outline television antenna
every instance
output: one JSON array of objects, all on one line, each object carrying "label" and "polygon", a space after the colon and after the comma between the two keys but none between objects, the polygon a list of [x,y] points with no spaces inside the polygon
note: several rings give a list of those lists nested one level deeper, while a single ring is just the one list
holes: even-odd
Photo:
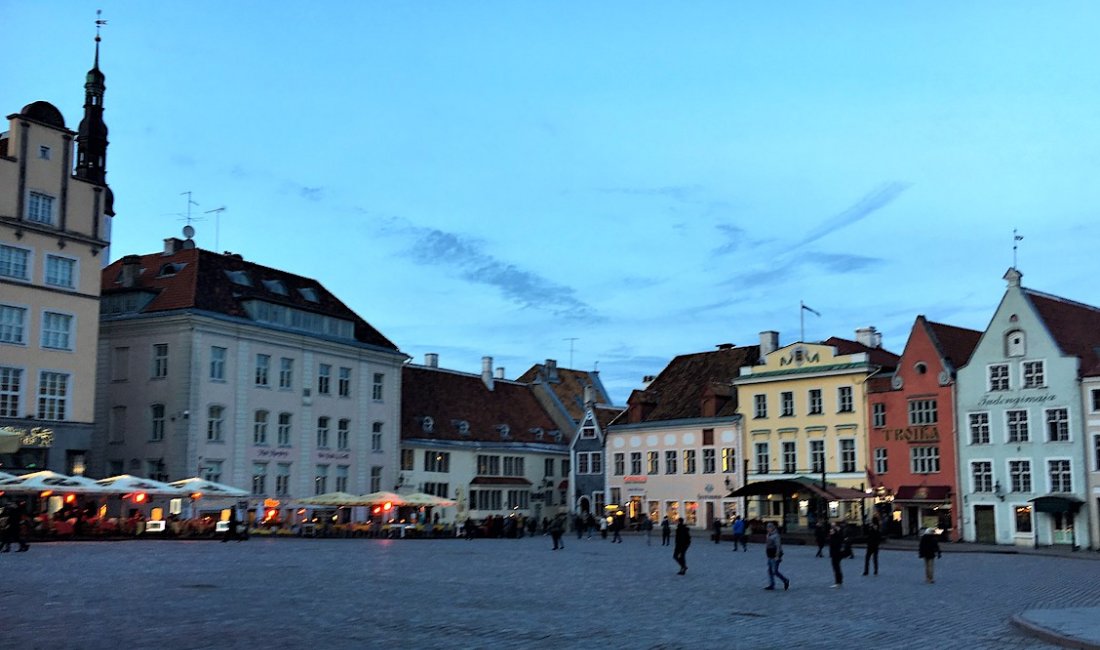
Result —
[{"label": "television antenna", "polygon": [[215,253],[221,251],[219,242],[220,236],[220,214],[228,209],[224,206],[222,206],[211,210],[205,211],[204,214],[214,213],[216,221],[215,230],[215,248],[214,246]]},{"label": "television antenna", "polygon": [[573,367],[573,361],[574,347],[575,341],[580,339],[576,337],[569,337],[562,340],[569,341],[570,347],[569,368],[572,369]]}]

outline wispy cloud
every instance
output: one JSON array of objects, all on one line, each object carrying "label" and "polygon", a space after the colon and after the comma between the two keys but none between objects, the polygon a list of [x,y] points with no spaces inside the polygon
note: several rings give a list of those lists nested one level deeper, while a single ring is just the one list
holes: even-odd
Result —
[{"label": "wispy cloud", "polygon": [[745,229],[729,224],[719,224],[715,226],[720,235],[725,241],[721,244],[712,250],[712,255],[717,256],[728,255],[738,250],[745,243],[747,236]]},{"label": "wispy cloud", "polygon": [[795,243],[793,247],[800,247],[813,242],[859,221],[896,200],[911,184],[900,182],[888,182],[877,187],[848,208],[827,219],[808,232],[805,237]]},{"label": "wispy cloud", "polygon": [[602,320],[594,308],[578,298],[574,289],[554,282],[535,273],[499,259],[487,252],[482,241],[456,233],[418,226],[399,218],[390,218],[384,227],[385,232],[412,239],[409,250],[416,252],[408,257],[417,264],[447,267],[456,270],[461,278],[469,282],[497,288],[505,298],[525,308],[550,311],[553,315],[567,319],[594,322]]},{"label": "wispy cloud", "polygon": [[323,188],[319,187],[311,187],[303,186],[298,189],[299,196],[307,200],[315,202],[320,201],[323,197]]},{"label": "wispy cloud", "polygon": [[638,196],[658,196],[671,198],[680,201],[689,201],[694,199],[703,188],[699,185],[683,185],[681,186],[643,187],[634,188],[626,187],[614,187],[596,188],[596,192],[611,194],[620,194]]}]

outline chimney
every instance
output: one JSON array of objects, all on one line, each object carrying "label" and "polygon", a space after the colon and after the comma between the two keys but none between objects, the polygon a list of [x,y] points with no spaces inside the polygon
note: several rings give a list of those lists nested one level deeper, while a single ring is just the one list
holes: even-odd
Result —
[{"label": "chimney", "polygon": [[438,353],[426,353],[424,359],[424,365],[431,368],[438,368],[438,361],[439,357]]},{"label": "chimney", "polygon": [[556,359],[547,359],[545,363],[545,370],[548,382],[555,383],[559,381],[559,378]]},{"label": "chimney", "polygon": [[119,281],[122,287],[127,288],[131,288],[136,286],[141,269],[140,265],[141,259],[138,255],[128,255],[122,258],[122,263]]},{"label": "chimney", "polygon": [[505,368],[502,366],[496,368],[495,373],[495,379],[499,379],[501,380],[505,379]]},{"label": "chimney", "polygon": [[584,388],[584,405],[587,406],[592,405],[595,401],[596,398],[595,393],[595,388],[591,385],[586,385]]},{"label": "chimney", "polygon": [[164,250],[163,255],[168,256],[178,252],[184,248],[184,242],[177,237],[164,238]]},{"label": "chimney", "polygon": [[647,375],[643,377],[642,384],[642,391],[647,390],[651,384],[652,384],[656,377],[653,375]]},{"label": "chimney", "polygon": [[759,333],[760,347],[760,359],[762,363],[765,356],[777,350],[779,346],[779,333],[775,331],[764,331]]},{"label": "chimney", "polygon": [[869,326],[865,328],[858,328],[855,333],[857,342],[869,348],[877,348],[881,347],[882,339],[881,335],[874,326]]},{"label": "chimney", "polygon": [[481,376],[483,381],[489,390],[493,390],[494,382],[492,371],[493,360],[491,356],[482,356],[482,369]]},{"label": "chimney", "polygon": [[723,344],[719,344],[715,347],[719,350],[727,350],[732,349],[736,346],[735,345],[731,343],[721,343]]}]

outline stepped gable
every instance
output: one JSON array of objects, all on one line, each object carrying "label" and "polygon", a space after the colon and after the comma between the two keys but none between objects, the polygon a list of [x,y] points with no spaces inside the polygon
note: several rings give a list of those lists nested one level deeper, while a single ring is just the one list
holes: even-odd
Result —
[{"label": "stepped gable", "polygon": [[880,347],[870,347],[856,341],[835,337],[829,338],[821,343],[836,348],[838,355],[848,355],[862,353],[867,353],[871,364],[880,366],[883,371],[893,371],[897,367],[900,357]]},{"label": "stepped gable", "polygon": [[982,335],[980,331],[925,320],[927,326],[942,357],[949,365],[953,369],[961,368],[967,364]]},{"label": "stepped gable", "polygon": [[1094,376],[1100,374],[1100,309],[1070,300],[1024,288],[1023,293],[1030,300],[1063,354],[1074,356],[1080,358],[1079,376]]},{"label": "stepped gable", "polygon": [[[382,348],[397,351],[397,346],[338,299],[316,280],[247,261],[237,255],[216,253],[196,248],[182,248],[171,254],[156,253],[125,257],[104,268],[101,275],[103,297],[126,292],[154,293],[153,298],[142,308],[141,314],[192,309],[242,318],[249,318],[243,304],[244,300],[255,299],[343,319],[353,322],[355,338],[359,342]],[[122,283],[123,264],[129,259],[137,258],[138,271],[132,286],[124,287]],[[274,282],[286,289],[285,295],[263,281]],[[234,276],[242,279],[247,278],[247,284],[236,282],[230,277]]]},{"label": "stepped gable", "polygon": [[[425,439],[487,443],[534,443],[567,445],[569,432],[564,432],[559,443],[555,438],[556,424],[539,403],[528,384],[493,378],[490,390],[482,376],[450,370],[407,364],[402,371],[401,435],[403,439]],[[500,425],[508,425],[507,438],[501,433]],[[427,431],[424,420],[431,417],[431,428]],[[464,421],[468,432],[463,434],[460,425]],[[536,433],[537,429],[542,431],[541,437]]]},{"label": "stepped gable", "polygon": [[[731,417],[735,415],[738,407],[737,394],[731,383],[739,374],[740,368],[758,363],[760,355],[760,347],[755,345],[746,347],[723,346],[719,350],[676,356],[645,390],[634,391],[629,401],[649,407],[641,410],[640,421],[647,422],[708,417]],[[704,415],[703,405],[708,395],[716,395],[724,399],[724,403],[717,407],[713,415]],[[627,409],[615,422],[622,423],[629,421],[631,409]]]}]

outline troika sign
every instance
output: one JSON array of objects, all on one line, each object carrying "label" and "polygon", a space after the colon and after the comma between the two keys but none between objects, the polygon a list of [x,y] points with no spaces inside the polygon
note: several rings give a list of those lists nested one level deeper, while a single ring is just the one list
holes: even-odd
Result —
[{"label": "troika sign", "polygon": [[912,427],[889,429],[883,431],[885,441],[928,442],[937,442],[941,439],[937,426],[913,426]]}]

